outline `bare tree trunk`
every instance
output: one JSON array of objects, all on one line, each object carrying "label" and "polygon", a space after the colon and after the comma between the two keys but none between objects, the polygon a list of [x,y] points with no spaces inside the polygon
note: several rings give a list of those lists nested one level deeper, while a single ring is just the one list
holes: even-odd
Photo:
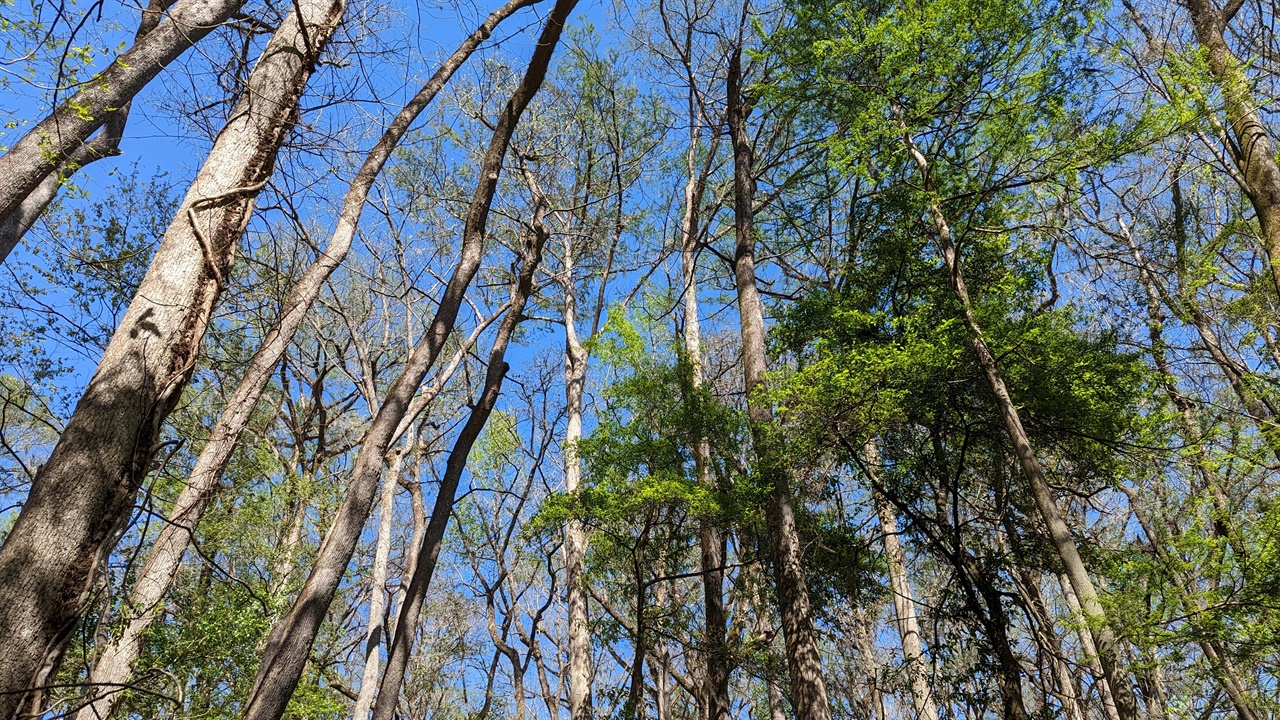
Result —
[{"label": "bare tree trunk", "polygon": [[[55,197],[60,186],[75,172],[87,165],[101,159],[118,155],[131,103],[127,102],[117,110],[108,113],[100,132],[92,139],[73,149],[65,162],[54,171],[47,174],[12,211],[0,215],[0,263],[2,263]],[[153,0],[142,12],[134,39],[135,45],[146,35],[156,28],[172,0]]]},{"label": "bare tree trunk", "polygon": [[[303,19],[291,12],[268,44],[249,77],[246,91],[217,140],[164,236],[147,273],[58,443],[34,480],[24,508],[0,552],[0,632],[11,648],[0,661],[0,717],[11,717],[20,707],[39,713],[43,686],[52,676],[85,602],[89,587],[129,517],[137,490],[150,467],[160,429],[190,377],[210,317],[258,192],[268,180],[276,155],[297,115],[297,103],[320,52],[343,14],[342,0],[298,0]],[[83,92],[101,92],[105,84],[94,82]],[[170,17],[152,35],[176,24]]]},{"label": "bare tree trunk", "polygon": [[481,264],[488,217],[507,148],[519,119],[541,85],[565,21],[577,0],[559,0],[552,10],[526,72],[499,117],[479,171],[476,190],[465,220],[459,260],[439,302],[439,307],[421,343],[417,346],[373,419],[355,462],[348,491],[320,548],[313,570],[288,615],[273,627],[255,682],[242,715],[245,720],[279,720],[306,665],[310,649],[351,557],[370,512],[385,453],[409,407],[410,401],[451,333],[467,288]]},{"label": "bare tree trunk", "polygon": [[772,436],[773,410],[759,398],[767,368],[762,302],[757,288],[754,261],[753,211],[754,193],[753,160],[741,93],[741,48],[731,57],[728,78],[728,122],[734,148],[734,210],[737,239],[734,266],[741,327],[744,380],[751,430],[761,478],[769,489],[765,513],[792,691],[791,699],[797,720],[830,720],[831,715],[804,574],[802,554],[791,499],[791,489],[781,450]]},{"label": "bare tree trunk", "polygon": [[[509,310],[500,325],[490,353],[483,390],[458,436],[446,462],[446,470],[439,487],[429,523],[416,556],[416,563],[405,601],[400,608],[396,632],[388,651],[387,666],[380,684],[373,716],[374,720],[394,720],[399,697],[426,593],[432,580],[454,504],[456,493],[472,446],[487,422],[501,389],[508,367],[504,357],[511,336],[522,319],[526,303],[533,290],[533,280],[540,263],[548,232],[543,221],[548,206],[540,202],[531,224],[532,230],[522,251],[522,266],[513,287]],[[576,0],[561,0],[548,21],[543,37],[549,55]],[[519,674],[521,669],[518,658],[512,658],[513,674]],[[523,686],[519,703],[523,710]]]},{"label": "bare tree trunk", "polygon": [[1222,90],[1226,119],[1235,143],[1227,148],[1240,173],[1247,194],[1257,214],[1262,240],[1270,262],[1273,280],[1280,290],[1280,166],[1277,162],[1275,147],[1258,111],[1243,65],[1229,47],[1224,36],[1224,29],[1243,3],[1236,0],[1230,0],[1221,12],[1213,7],[1211,0],[1186,0],[1185,5],[1192,21],[1197,41],[1205,48],[1210,72]]},{"label": "bare tree trunk", "polygon": [[[723,596],[725,542],[719,527],[710,518],[700,521],[699,541],[704,600],[705,660],[704,697],[700,699],[705,707],[707,720],[727,720],[730,709],[729,689],[730,661],[726,636],[726,615]],[[686,155],[688,177],[684,192],[684,204],[681,228],[682,287],[684,324],[683,341],[693,389],[700,389],[705,381],[701,347],[697,271],[698,219],[701,201],[720,135],[714,137],[702,168],[697,165],[697,149],[701,127],[691,89],[689,100],[689,117],[693,127]],[[705,438],[700,438],[693,447],[696,472],[700,483],[714,489],[715,483],[710,473],[710,447]]]},{"label": "bare tree trunk", "polygon": [[368,720],[375,696],[380,667],[380,652],[386,629],[384,623],[390,594],[386,589],[393,525],[394,501],[404,457],[414,449],[415,439],[411,436],[406,445],[401,451],[394,453],[384,480],[380,499],[379,526],[376,543],[365,646],[362,679],[352,713],[354,720]]},{"label": "bare tree trunk", "polygon": [[[60,170],[69,174],[74,167],[116,153],[124,116],[133,97],[175,59],[239,10],[244,0],[179,0],[162,20],[158,16],[156,4],[144,11],[137,38],[132,46],[28,132],[0,158],[0,263],[5,259],[25,230],[44,207],[37,201],[24,207],[24,203],[51,175]],[[57,183],[42,189],[41,196],[53,197]],[[105,125],[104,132],[90,143],[89,136]],[[257,155],[256,149],[246,149],[247,157]],[[149,23],[155,23],[149,31],[142,32]]]},{"label": "bare tree trunk", "polygon": [[1016,406],[1012,400],[995,358],[986,343],[972,306],[959,256],[952,242],[950,226],[943,211],[933,183],[928,161],[905,129],[903,137],[908,150],[923,175],[925,191],[930,194],[930,210],[953,290],[962,307],[965,322],[972,345],[992,391],[999,411],[1040,514],[1072,586],[1080,600],[1086,625],[1091,634],[1108,684],[1111,688],[1121,720],[1137,720],[1136,701],[1127,676],[1119,666],[1117,639],[1110,627],[1096,590],[1023,426]]},{"label": "bare tree trunk", "polygon": [[[564,558],[566,570],[566,593],[568,609],[568,649],[569,663],[567,679],[571,720],[590,720],[593,714],[591,687],[591,643],[589,635],[587,598],[583,583],[584,565],[588,539],[580,520],[570,519],[564,528]],[[565,385],[567,418],[564,445],[565,491],[572,495],[580,486],[582,469],[577,447],[582,437],[583,399],[589,353],[579,340],[576,327],[576,294],[574,290],[572,234],[565,233],[564,321],[566,334],[565,367]]]},{"label": "bare tree trunk", "polygon": [[919,720],[938,720],[938,712],[926,674],[919,624],[915,609],[912,591],[907,575],[904,556],[898,536],[897,519],[892,506],[876,488],[880,486],[879,473],[881,459],[876,441],[873,437],[867,441],[864,449],[869,472],[873,475],[872,493],[881,527],[896,621],[903,651],[904,665],[908,676],[914,709]]}]

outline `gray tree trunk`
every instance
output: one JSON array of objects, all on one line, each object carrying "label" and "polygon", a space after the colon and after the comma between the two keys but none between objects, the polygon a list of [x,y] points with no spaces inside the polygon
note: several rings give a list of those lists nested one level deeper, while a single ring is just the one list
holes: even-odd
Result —
[{"label": "gray tree trunk", "polygon": [[[469,35],[395,118],[369,153],[347,192],[335,231],[321,256],[309,266],[284,302],[284,311],[256,351],[199,456],[192,473],[128,595],[128,606],[134,614],[118,638],[107,648],[92,670],[90,682],[101,684],[105,695],[82,710],[76,720],[95,720],[111,715],[119,695],[111,690],[126,681],[141,650],[142,636],[155,618],[160,603],[177,576],[191,537],[217,487],[234,449],[272,375],[327,280],[343,261],[350,249],[372,184],[409,128],[457,70],[503,19],[538,0],[511,0],[488,17],[476,31]],[[420,407],[426,396],[414,401]]]},{"label": "gray tree trunk", "polygon": [[371,423],[354,464],[349,488],[323,541],[311,573],[288,614],[273,626],[256,679],[241,716],[246,720],[280,720],[306,664],[313,643],[353,553],[372,506],[387,449],[406,414],[412,398],[452,332],[466,292],[482,261],[487,221],[506,150],[521,115],[540,88],[565,21],[576,0],[559,0],[551,13],[525,75],[501,113],[479,171],[477,187],[465,220],[458,263],[439,301],[438,309],[422,341],[414,350]]},{"label": "gray tree trunk", "polygon": [[[533,229],[522,250],[522,265],[513,287],[509,310],[499,326],[489,357],[483,390],[450,452],[427,528],[416,556],[416,564],[407,594],[396,623],[397,630],[388,652],[387,666],[380,684],[373,720],[394,720],[399,698],[423,604],[437,563],[458,487],[472,446],[487,422],[497,400],[508,368],[505,355],[511,336],[522,319],[526,303],[533,291],[533,282],[548,234],[543,219],[548,207],[541,205],[531,223]],[[576,0],[564,0],[548,20],[548,28],[556,25],[562,27]],[[514,674],[522,671],[516,658],[511,658]],[[519,707],[523,710],[523,685],[519,682],[520,689]],[[551,49],[560,35],[558,28],[551,39]]]},{"label": "gray tree trunk", "polygon": [[[179,0],[164,18],[159,20],[149,32],[141,32],[152,19],[156,5],[149,7],[140,23],[140,37],[105,69],[30,130],[0,157],[0,263],[4,260],[43,207],[38,201],[28,204],[28,198],[56,171],[71,172],[74,167],[116,152],[123,118],[133,97],[175,59],[239,10],[244,0]],[[114,124],[92,143],[88,140],[93,133],[109,123]],[[40,195],[51,199],[56,190],[56,180],[53,188],[44,187]]]},{"label": "gray tree trunk", "polygon": [[[565,524],[563,553],[566,569],[566,594],[568,609],[568,672],[567,679],[571,720],[591,720],[593,713],[591,687],[591,643],[589,635],[587,597],[583,585],[584,565],[588,539],[581,521],[572,518]],[[564,453],[566,493],[574,494],[580,486],[582,470],[577,448],[582,436],[583,399],[589,353],[578,337],[576,326],[576,294],[574,290],[572,234],[565,233],[564,321],[566,334],[565,364],[566,422]]]},{"label": "gray tree trunk", "polygon": [[[163,238],[146,275],[50,458],[36,475],[28,499],[0,553],[0,633],[10,648],[0,658],[0,717],[10,717],[21,709],[38,713],[42,699],[41,687],[53,676],[101,564],[108,557],[131,512],[136,491],[150,467],[159,431],[190,377],[210,315],[224,284],[223,280],[252,211],[254,198],[269,177],[276,153],[296,119],[298,101],[319,54],[343,14],[342,0],[299,0],[305,30],[298,15],[291,12],[266,47],[250,75],[244,98],[231,115]],[[178,22],[168,17],[154,33]]]},{"label": "gray tree trunk", "polygon": [[731,57],[728,79],[728,122],[734,149],[734,212],[737,239],[734,266],[741,331],[745,390],[748,398],[748,413],[760,476],[769,488],[765,514],[792,691],[791,698],[797,720],[830,720],[831,714],[804,573],[802,553],[792,505],[790,483],[782,452],[774,436],[772,409],[759,398],[767,368],[762,300],[755,282],[753,209],[754,193],[753,159],[741,94],[741,49]]},{"label": "gray tree trunk", "polygon": [[[898,535],[897,520],[893,507],[883,495],[873,487],[873,496],[881,528],[897,628],[899,633],[915,713],[919,720],[938,720],[938,710],[928,681],[921,639],[921,634],[912,591],[906,570],[905,559]],[[878,474],[882,463],[876,441],[873,437],[864,445],[868,469],[873,477],[873,486],[880,485]]]}]

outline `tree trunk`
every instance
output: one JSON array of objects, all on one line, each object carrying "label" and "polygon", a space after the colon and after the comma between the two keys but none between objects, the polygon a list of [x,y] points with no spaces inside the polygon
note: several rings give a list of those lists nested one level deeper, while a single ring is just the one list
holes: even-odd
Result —
[{"label": "tree trunk", "polygon": [[748,400],[748,413],[760,476],[768,489],[765,512],[776,590],[779,602],[792,692],[791,697],[797,720],[830,720],[831,715],[804,574],[802,553],[792,505],[790,485],[783,455],[773,436],[773,412],[760,396],[767,368],[763,306],[755,280],[753,215],[754,187],[752,150],[746,128],[745,110],[741,90],[741,49],[737,49],[729,62],[727,117],[733,144],[734,166],[734,205],[736,240],[734,266],[741,330],[745,389]]},{"label": "tree trunk", "polygon": [[[55,171],[45,176],[12,211],[0,215],[0,262],[1,264],[56,196],[58,190],[68,177],[86,165],[101,159],[118,155],[131,103],[127,101],[119,110],[108,113],[101,130],[95,137],[72,150],[67,160]],[[135,45],[156,27],[173,0],[152,0],[142,12],[134,39]]]},{"label": "tree trunk", "polygon": [[[427,528],[416,556],[416,566],[396,624],[397,630],[388,651],[387,667],[381,681],[373,716],[374,720],[394,720],[400,693],[412,649],[413,640],[427,592],[436,567],[458,488],[471,448],[486,424],[498,397],[508,368],[504,358],[511,336],[522,319],[526,303],[533,290],[533,282],[548,234],[543,219],[549,208],[540,204],[531,223],[533,229],[522,251],[522,266],[512,289],[510,308],[500,325],[491,350],[482,393],[472,409],[450,452]],[[554,28],[548,51],[553,47],[563,25],[576,0],[562,0],[556,7],[557,12],[548,19],[547,29]],[[519,661],[512,657],[513,673],[518,675],[521,670]],[[518,703],[523,709],[523,689]]]},{"label": "tree trunk", "polygon": [[[701,701],[705,708],[707,720],[727,720],[730,709],[729,689],[730,661],[726,636],[726,617],[723,596],[725,541],[717,524],[712,519],[702,519],[699,528],[699,542],[704,601],[705,649],[705,676]],[[701,348],[697,274],[698,214],[718,139],[714,137],[705,162],[699,171],[696,158],[701,125],[694,108],[692,93],[689,99],[689,117],[693,127],[686,155],[688,177],[685,188],[681,233],[682,288],[684,321],[683,340],[693,388],[700,389],[705,381]],[[705,438],[700,438],[693,447],[696,472],[700,483],[714,489],[715,483],[710,473],[710,447]]]},{"label": "tree trunk", "polygon": [[961,261],[952,241],[950,226],[943,211],[933,184],[928,161],[905,129],[903,137],[908,150],[922,173],[925,191],[930,195],[930,210],[953,290],[961,305],[971,343],[993,393],[995,401],[1042,519],[1072,586],[1081,602],[1085,623],[1093,638],[1107,683],[1111,688],[1122,720],[1137,720],[1136,702],[1127,675],[1119,668],[1118,645],[1094,586],[1020,419],[1019,411],[1011,398],[995,358],[986,343],[976,317],[965,281]]},{"label": "tree trunk", "polygon": [[[297,116],[297,103],[318,55],[342,16],[342,0],[298,0],[306,26],[291,12],[271,39],[247,81],[246,92],[219,136],[162,240],[149,269],[58,443],[34,480],[24,508],[0,552],[0,633],[11,646],[0,662],[0,717],[10,717],[21,707],[39,713],[42,687],[53,675],[83,607],[92,580],[109,555],[130,514],[136,492],[149,469],[160,430],[191,375],[207,325],[258,192],[270,176],[275,156]],[[177,22],[170,17],[146,37],[173,31]],[[105,92],[106,84],[94,82],[84,92]]]},{"label": "tree trunk", "polygon": [[[0,258],[2,263],[25,230],[39,213],[38,201],[23,207],[30,196],[55,172],[72,170],[71,164],[81,164],[115,153],[124,116],[133,97],[175,59],[239,10],[244,0],[179,0],[162,20],[156,17],[154,4],[144,12],[137,38],[132,46],[28,132],[0,157]],[[257,146],[245,146],[246,158],[258,155]],[[218,189],[205,197],[211,197],[227,188],[207,184],[204,190]],[[41,195],[51,198],[56,191],[56,181],[53,188],[44,188]],[[90,143],[90,135],[106,125],[103,134]],[[279,108],[281,112],[293,112],[293,102]],[[153,30],[141,31],[154,21]]]},{"label": "tree trunk", "polygon": [[[568,609],[568,687],[571,720],[591,720],[593,704],[591,690],[591,643],[589,633],[587,598],[583,583],[584,565],[588,539],[581,521],[572,518],[566,523],[564,531],[564,559],[566,570],[566,593]],[[580,485],[582,469],[577,447],[582,437],[583,399],[589,353],[579,340],[576,327],[576,295],[574,289],[572,235],[567,233],[565,239],[564,321],[566,334],[565,371],[566,412],[567,416],[564,446],[565,490],[568,494],[576,493]]]},{"label": "tree trunk", "polygon": [[1280,167],[1277,163],[1275,147],[1259,114],[1243,65],[1229,47],[1224,36],[1225,27],[1242,3],[1229,3],[1231,10],[1219,11],[1213,7],[1211,0],[1187,0],[1185,4],[1193,24],[1197,41],[1205,48],[1210,72],[1222,91],[1226,119],[1235,143],[1228,150],[1243,179],[1247,194],[1257,214],[1263,244],[1270,261],[1273,280],[1280,291]]},{"label": "tree trunk", "polygon": [[386,588],[393,526],[394,501],[404,457],[414,449],[415,441],[412,435],[404,448],[394,454],[383,482],[380,500],[379,525],[375,549],[375,556],[370,587],[370,600],[361,683],[351,716],[355,720],[367,720],[373,705],[380,668],[380,652],[386,629],[384,619],[387,613],[389,594]]},{"label": "tree trunk", "polygon": [[506,151],[519,119],[542,83],[566,18],[577,0],[559,0],[550,15],[526,73],[500,115],[479,171],[477,187],[465,219],[459,261],[440,299],[439,307],[421,343],[417,346],[374,417],[356,459],[348,491],[323,542],[311,574],[287,616],[273,626],[255,682],[242,715],[245,720],[279,720],[301,676],[315,638],[352,555],[372,505],[386,450],[406,413],[411,400],[454,327],[466,290],[481,264],[488,217]]},{"label": "tree trunk", "polygon": [[901,641],[905,668],[908,676],[914,709],[918,720],[938,720],[938,712],[927,677],[919,624],[915,609],[912,591],[907,575],[904,556],[898,536],[897,519],[892,506],[876,488],[881,485],[878,475],[881,463],[877,441],[873,438],[868,440],[864,448],[869,472],[873,477],[873,497],[881,527],[897,627]]}]

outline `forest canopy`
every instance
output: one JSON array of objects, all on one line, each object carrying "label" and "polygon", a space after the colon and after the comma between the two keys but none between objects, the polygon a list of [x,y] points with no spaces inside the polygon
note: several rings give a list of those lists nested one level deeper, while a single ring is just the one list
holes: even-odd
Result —
[{"label": "forest canopy", "polygon": [[397,0],[0,1],[0,637],[0,717],[447,720],[1262,720],[1280,715],[1280,44],[1270,0],[790,0],[786,2],[486,0],[440,5]]}]

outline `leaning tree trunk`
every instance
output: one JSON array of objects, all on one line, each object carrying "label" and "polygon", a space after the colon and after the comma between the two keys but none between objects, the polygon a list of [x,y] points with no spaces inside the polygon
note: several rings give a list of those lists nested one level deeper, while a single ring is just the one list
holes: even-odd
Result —
[{"label": "leaning tree trunk", "polygon": [[299,0],[299,14],[290,14],[275,33],[248,79],[245,93],[222,131],[163,238],[148,271],[58,443],[35,478],[27,501],[0,553],[0,633],[9,646],[0,661],[0,717],[10,717],[21,707],[38,713],[42,694],[37,690],[53,676],[98,571],[127,522],[137,490],[150,467],[160,429],[191,375],[205,330],[258,192],[268,180],[276,154],[297,117],[297,103],[319,54],[343,14],[342,0]]},{"label": "leaning tree trunk", "polygon": [[230,457],[272,375],[326,282],[349,253],[370,188],[401,139],[454,73],[505,17],[539,0],[511,0],[488,17],[478,29],[468,36],[396,117],[369,153],[348,190],[333,235],[320,257],[307,268],[286,299],[283,312],[250,361],[241,380],[226,405],[136,580],[128,596],[128,607],[135,614],[93,667],[90,680],[108,693],[80,711],[77,720],[95,720],[110,715],[120,694],[111,690],[128,680],[132,666],[142,650],[142,638],[159,610],[159,604],[175,580],[191,537],[219,483]]},{"label": "leaning tree trunk", "polygon": [[897,519],[892,506],[880,490],[879,473],[881,462],[877,441],[873,438],[868,440],[864,447],[868,470],[872,478],[872,493],[881,527],[897,629],[899,633],[915,713],[919,720],[938,720],[938,711],[927,677],[920,630],[911,587],[907,576],[905,559],[898,535]]},{"label": "leaning tree trunk", "polygon": [[[126,101],[118,110],[108,113],[100,132],[92,139],[73,149],[60,167],[45,176],[16,207],[0,216],[0,263],[4,260],[56,196],[58,190],[70,175],[89,164],[102,159],[118,155],[131,103]],[[152,0],[142,12],[134,39],[135,45],[157,26],[172,0]]]},{"label": "leaning tree trunk", "polygon": [[1243,3],[1230,1],[1227,9],[1220,11],[1213,7],[1211,0],[1186,0],[1185,4],[1193,24],[1197,41],[1205,48],[1210,73],[1221,89],[1227,123],[1235,143],[1227,149],[1240,172],[1247,194],[1256,211],[1264,247],[1269,258],[1272,275],[1276,288],[1280,291],[1280,166],[1277,162],[1275,146],[1259,113],[1244,66],[1227,44],[1224,34],[1225,28]]},{"label": "leaning tree trunk", "polygon": [[246,720],[279,720],[303,672],[314,640],[348,565],[371,509],[386,451],[406,413],[413,396],[452,331],[466,291],[481,264],[488,217],[506,151],[521,115],[541,86],[566,19],[577,0],[558,0],[548,19],[525,74],[500,115],[479,170],[476,190],[465,220],[459,260],[439,302],[439,307],[421,343],[417,346],[374,417],[356,459],[348,490],[322,543],[310,575],[288,614],[273,626],[253,687],[241,715]]},{"label": "leaning tree trunk", "polygon": [[[471,449],[491,414],[508,370],[505,355],[511,336],[522,319],[526,303],[533,291],[533,282],[548,234],[543,219],[548,207],[540,204],[531,223],[532,229],[522,251],[522,266],[513,287],[509,310],[500,325],[491,350],[482,392],[450,452],[427,528],[417,552],[415,566],[405,600],[402,604],[396,624],[397,631],[389,648],[386,669],[379,687],[372,720],[394,720],[400,694],[427,590],[433,577],[456,496],[456,492]],[[562,23],[575,0],[569,0],[560,21]],[[513,658],[513,673],[519,671]],[[548,25],[557,21],[554,15]]]},{"label": "leaning tree trunk", "polygon": [[[68,162],[83,164],[97,158],[99,151],[114,154],[119,138],[112,135],[121,128],[131,99],[166,67],[189,48],[238,11],[245,0],[180,0],[149,32],[141,33],[159,8],[155,4],[146,10],[140,26],[140,36],[132,46],[16,142],[0,159],[0,262],[4,261],[20,237],[18,230],[34,221],[38,203],[23,205],[50,175],[62,169],[68,172],[74,168]],[[90,136],[105,125],[104,134],[89,143]],[[42,188],[50,200],[57,187]],[[246,145],[248,155],[256,155],[258,151]],[[278,110],[292,109],[293,103],[289,103]],[[317,37],[316,49],[323,44]]]},{"label": "leaning tree trunk", "polygon": [[379,521],[372,577],[370,583],[370,597],[361,684],[353,707],[352,719],[367,720],[373,704],[380,667],[380,653],[386,630],[384,619],[386,615],[390,593],[386,589],[393,526],[394,502],[404,458],[407,454],[415,449],[415,438],[411,435],[406,445],[394,454],[384,479],[380,500]]},{"label": "leaning tree trunk", "polygon": [[791,699],[797,720],[830,720],[831,715],[804,573],[802,553],[792,505],[790,485],[784,458],[774,434],[772,410],[760,395],[767,367],[762,301],[755,281],[753,216],[754,186],[752,150],[746,128],[744,103],[741,93],[741,48],[731,58],[728,79],[727,118],[733,144],[735,229],[737,237],[734,264],[741,329],[744,379],[750,425],[760,476],[768,489],[765,512],[775,584],[781,617],[792,692]]},{"label": "leaning tree trunk", "polygon": [[976,316],[964,277],[962,263],[952,241],[951,229],[937,196],[928,161],[904,127],[903,137],[908,151],[922,174],[925,190],[930,196],[930,210],[954,294],[960,303],[964,320],[973,348],[993,394],[999,412],[1052,543],[1081,605],[1084,622],[1092,636],[1104,677],[1111,690],[1121,720],[1137,720],[1136,700],[1127,676],[1119,666],[1118,643],[1069,528],[1027,435],[1017,407],[1012,400],[996,359],[986,342]]}]

